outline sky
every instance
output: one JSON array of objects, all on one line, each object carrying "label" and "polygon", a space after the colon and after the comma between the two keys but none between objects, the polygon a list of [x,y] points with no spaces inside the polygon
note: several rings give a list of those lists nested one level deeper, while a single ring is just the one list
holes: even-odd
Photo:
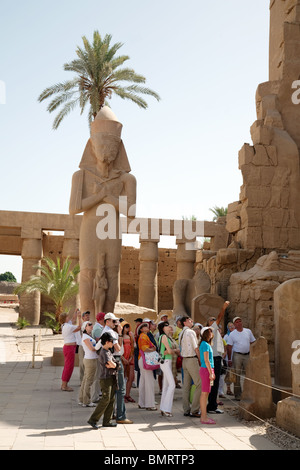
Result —
[{"label": "sky", "polygon": [[[124,43],[119,53],[131,57],[125,64],[146,77],[146,85],[161,96],[160,102],[147,96],[148,110],[143,110],[133,103],[116,97],[110,101],[110,106],[123,126],[122,137],[137,184],[137,216],[172,219],[195,216],[199,220],[212,220],[211,208],[228,204],[238,200],[242,179],[238,164],[238,152],[245,142],[251,144],[250,127],[256,119],[255,94],[258,85],[268,80],[269,0],[152,0],[148,2],[137,0],[71,0],[53,0],[49,3],[33,0],[1,0],[0,58],[0,209],[12,211],[68,213],[72,175],[77,169],[90,132],[87,119],[77,108],[63,120],[58,130],[51,129],[55,113],[49,114],[46,109],[49,102],[38,103],[37,98],[46,87],[73,78],[73,73],[64,71],[62,65],[76,58],[75,48],[82,45],[82,35],[91,40],[94,31],[112,35],[112,43]],[[11,270],[19,279],[21,267],[21,257],[0,256],[0,273]],[[159,246],[168,246],[169,240],[162,240]],[[123,244],[133,245],[129,237]]]}]

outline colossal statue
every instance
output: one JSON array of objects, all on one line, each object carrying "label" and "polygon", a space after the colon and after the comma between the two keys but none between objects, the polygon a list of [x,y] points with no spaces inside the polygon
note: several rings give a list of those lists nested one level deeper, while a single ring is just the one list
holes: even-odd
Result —
[{"label": "colossal statue", "polygon": [[[120,228],[120,212],[127,217],[135,217],[136,187],[136,179],[130,172],[131,170],[123,142],[121,138],[122,125],[108,106],[104,106],[91,124],[91,135],[88,141],[79,166],[80,170],[73,174],[69,209],[70,215],[84,213],[80,230],[79,251],[80,277],[79,283],[80,305],[82,311],[90,310],[93,320],[98,312],[113,312],[118,293],[118,287],[119,269],[121,256],[122,234]],[[106,224],[108,230],[103,230]]]}]

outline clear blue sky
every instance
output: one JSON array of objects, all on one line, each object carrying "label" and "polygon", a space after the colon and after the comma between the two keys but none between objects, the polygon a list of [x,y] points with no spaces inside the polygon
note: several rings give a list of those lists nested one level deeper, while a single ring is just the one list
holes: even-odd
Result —
[{"label": "clear blue sky", "polygon": [[[137,215],[143,217],[180,218],[195,215],[198,220],[212,220],[212,213],[208,210],[215,206],[225,206],[239,199],[239,192],[242,180],[238,165],[238,152],[245,142],[251,143],[250,127],[256,119],[255,106],[255,94],[258,84],[268,80],[269,4],[269,0],[185,0],[154,0],[147,2],[136,0],[85,0],[54,0],[49,3],[36,0],[14,1],[2,0],[0,40],[1,48],[0,79],[6,86],[5,104],[0,104],[1,210],[67,213],[72,175],[77,169],[89,134],[87,119],[76,109],[62,123],[58,131],[52,131],[53,116],[46,111],[47,103],[38,103],[37,98],[43,89],[58,82],[72,78],[72,73],[63,71],[63,64],[74,59],[76,46],[82,44],[82,35],[92,39],[93,30],[99,30],[101,35],[112,34],[112,42],[123,42],[120,53],[130,56],[127,65],[147,77],[147,85],[162,96],[159,104],[151,97],[147,98],[149,108],[145,112],[134,104],[117,98],[111,100],[111,107],[123,125],[123,138],[133,173],[137,179]],[[16,260],[0,256],[0,271],[13,270]]]}]

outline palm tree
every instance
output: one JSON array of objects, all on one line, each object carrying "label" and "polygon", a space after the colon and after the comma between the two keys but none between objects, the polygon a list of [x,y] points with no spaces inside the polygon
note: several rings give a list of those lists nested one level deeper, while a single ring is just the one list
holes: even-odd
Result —
[{"label": "palm tree", "polygon": [[56,263],[51,259],[47,257],[44,258],[45,264],[34,266],[36,268],[40,270],[40,274],[31,276],[29,280],[19,285],[15,290],[15,294],[30,293],[38,291],[52,300],[55,306],[55,315],[57,322],[67,301],[73,297],[78,293],[79,287],[76,278],[80,270],[78,264],[72,269],[70,268],[71,262],[67,257],[61,268],[60,260],[58,257]]},{"label": "palm tree", "polygon": [[214,208],[210,208],[209,210],[214,213],[213,221],[215,221],[219,218],[218,217],[226,216],[227,214],[227,208],[215,206]]},{"label": "palm tree", "polygon": [[[93,42],[92,45],[84,35],[82,38],[84,48],[77,47],[76,53],[78,58],[68,63],[64,64],[64,70],[68,71],[75,72],[76,76],[71,80],[56,84],[45,89],[39,96],[38,101],[40,102],[54,95],[57,95],[49,104],[47,110],[51,113],[56,110],[59,106],[63,106],[53,122],[53,128],[57,129],[63,119],[75,106],[79,105],[82,115],[87,104],[90,105],[88,116],[89,124],[94,119],[101,108],[107,103],[106,100],[111,98],[114,93],[123,99],[129,99],[145,110],[148,106],[140,94],[149,95],[160,101],[159,95],[149,88],[140,85],[146,82],[145,77],[136,73],[135,71],[129,68],[119,68],[130,58],[126,55],[116,56],[117,51],[123,46],[122,42],[111,45],[112,36],[108,34],[102,39],[98,31],[95,31],[93,35]],[[120,86],[122,82],[132,83],[126,86]]]}]

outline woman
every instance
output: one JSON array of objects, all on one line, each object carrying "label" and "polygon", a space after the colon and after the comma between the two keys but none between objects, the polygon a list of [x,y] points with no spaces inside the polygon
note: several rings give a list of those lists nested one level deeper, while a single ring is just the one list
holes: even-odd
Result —
[{"label": "woman", "polygon": [[138,405],[140,409],[145,409],[151,411],[158,410],[155,406],[155,400],[154,387],[155,383],[153,373],[153,371],[144,369],[143,363],[143,359],[140,352],[143,351],[144,353],[156,351],[155,347],[150,340],[147,334],[149,330],[149,327],[148,323],[141,323],[137,329],[137,341],[139,350],[138,363],[140,371],[139,392],[139,401]]},{"label": "woman", "polygon": [[200,356],[201,365],[200,370],[200,375],[202,383],[202,387],[200,399],[201,419],[201,424],[217,424],[213,419],[207,417],[207,407],[208,397],[211,390],[211,386],[215,378],[214,369],[213,351],[211,345],[212,340],[214,336],[211,327],[204,327],[201,331]]},{"label": "woman", "polygon": [[172,329],[167,321],[158,324],[159,334],[160,332],[159,345],[159,350],[162,357],[164,361],[160,366],[163,373],[163,382],[162,395],[161,399],[160,408],[162,416],[172,417],[172,410],[173,400],[175,388],[175,382],[173,373],[172,368],[173,356],[178,355],[180,351],[179,350],[175,342],[175,348],[171,336],[171,331]]},{"label": "woman", "polygon": [[[75,357],[77,342],[75,333],[81,330],[81,313],[77,310],[74,314],[72,318],[68,313],[61,313],[59,319],[61,326],[64,343],[63,349],[64,359],[65,360],[64,367],[62,374],[62,379],[61,390],[70,392],[74,390],[68,386],[68,384],[73,372],[75,361]],[[77,316],[79,324],[77,325],[75,324],[76,320],[76,316]]]},{"label": "woman", "polygon": [[134,380],[134,349],[135,345],[134,336],[132,332],[131,333],[131,328],[128,322],[124,321],[121,324],[122,328],[123,344],[124,352],[121,358],[123,364],[124,370],[124,376],[127,378],[125,399],[125,403],[130,402],[135,403],[135,401],[130,395],[131,388]]},{"label": "woman", "polygon": [[91,322],[87,321],[83,323],[81,330],[83,331],[82,338],[82,345],[84,353],[83,366],[84,364],[84,375],[81,384],[79,396],[79,404],[85,407],[89,406],[90,407],[96,406],[95,403],[91,402],[91,387],[94,381],[97,368],[98,355],[97,355],[95,347],[96,345],[96,340],[92,338],[93,325]]}]

